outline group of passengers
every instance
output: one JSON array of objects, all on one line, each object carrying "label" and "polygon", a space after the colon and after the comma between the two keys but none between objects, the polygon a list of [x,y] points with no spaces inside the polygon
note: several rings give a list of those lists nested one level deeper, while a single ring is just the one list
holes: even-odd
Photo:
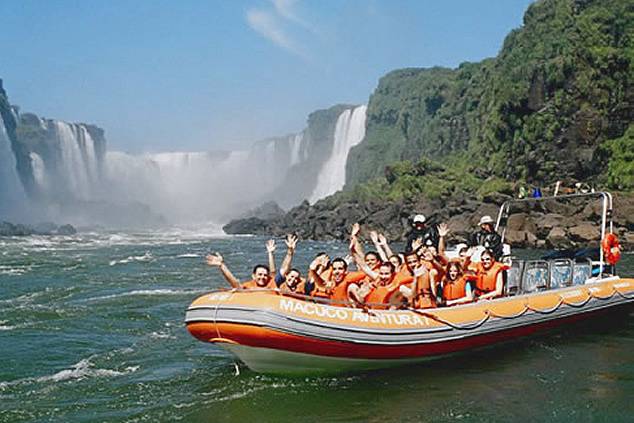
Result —
[{"label": "group of passengers", "polygon": [[[218,267],[225,278],[234,289],[269,289],[278,291],[284,294],[308,296],[335,305],[382,309],[407,308],[419,309],[462,304],[482,299],[491,299],[503,295],[505,266],[500,260],[502,253],[501,237],[494,231],[493,220],[490,216],[483,216],[479,223],[479,231],[474,233],[467,244],[459,244],[453,254],[448,254],[445,249],[445,241],[449,231],[447,224],[428,225],[424,216],[419,214],[413,217],[412,230],[408,236],[404,252],[395,254],[390,247],[385,236],[374,231],[368,232],[375,250],[365,252],[359,239],[360,225],[355,222],[350,233],[349,256],[331,258],[324,252],[317,254],[310,264],[306,275],[292,265],[298,241],[297,235],[286,235],[286,254],[278,271],[274,260],[275,240],[265,242],[269,265],[259,264],[253,268],[251,280],[241,283],[231,272],[220,254],[206,256],[207,265]],[[356,272],[349,269],[353,263],[356,267]]]}]

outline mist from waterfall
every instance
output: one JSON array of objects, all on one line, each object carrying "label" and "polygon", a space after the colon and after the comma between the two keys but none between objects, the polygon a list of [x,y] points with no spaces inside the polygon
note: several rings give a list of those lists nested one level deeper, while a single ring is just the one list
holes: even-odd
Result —
[{"label": "mist from waterfall", "polygon": [[[223,222],[240,216],[247,211],[272,200],[285,207],[293,206],[308,198],[313,202],[342,188],[345,182],[345,166],[349,149],[362,140],[365,132],[365,106],[355,107],[338,106],[314,119],[315,124],[300,132],[256,142],[249,150],[224,152],[174,152],[135,154],[106,150],[104,134],[98,127],[40,118],[34,115],[24,116],[25,124],[38,135],[28,140],[31,149],[23,156],[28,163],[27,188],[49,219],[82,225],[101,224],[108,226],[135,226],[139,224],[153,225],[164,223]],[[15,168],[15,162],[1,169]]]},{"label": "mist from waterfall", "polygon": [[334,143],[330,157],[325,163],[317,179],[317,185],[309,200],[311,204],[342,189],[345,185],[346,175],[345,170],[347,159],[350,149],[362,141],[365,135],[366,112],[367,106],[363,105],[355,108],[345,110],[339,117],[336,124],[334,139]]},{"label": "mist from waterfall", "polygon": [[18,217],[24,213],[24,209],[27,199],[16,169],[16,161],[11,146],[11,142],[1,114],[0,117],[0,220]]}]

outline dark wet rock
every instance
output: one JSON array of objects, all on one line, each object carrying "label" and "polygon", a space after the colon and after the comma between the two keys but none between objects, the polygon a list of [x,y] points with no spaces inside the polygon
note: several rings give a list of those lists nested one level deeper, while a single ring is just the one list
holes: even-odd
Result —
[{"label": "dark wet rock", "polygon": [[6,221],[4,222],[0,222],[0,236],[18,236],[41,235],[72,235],[77,233],[77,231],[72,225],[68,224],[59,226],[56,224],[49,222],[39,223],[35,225],[15,224]]},{"label": "dark wet rock", "polygon": [[31,235],[35,233],[33,229],[25,225],[19,224],[14,224],[7,222],[0,222],[0,236],[26,236]]},{"label": "dark wet rock", "polygon": [[560,227],[554,227],[549,233],[546,239],[546,244],[551,248],[561,248],[569,246],[571,244],[564,229]]},{"label": "dark wet rock", "polygon": [[[233,221],[224,228],[229,234],[251,234],[281,236],[287,233],[296,233],[303,239],[330,240],[347,240],[351,224],[358,221],[362,226],[361,237],[369,241],[369,231],[374,230],[384,233],[391,242],[403,241],[410,229],[411,217],[419,212],[426,215],[430,223],[447,223],[450,229],[449,244],[467,241],[471,233],[476,230],[479,219],[485,214],[497,218],[499,205],[467,197],[429,200],[422,198],[397,201],[366,201],[343,199],[333,196],[312,205],[305,201],[282,216],[267,220],[252,218]],[[582,204],[566,204],[562,207],[552,207],[555,203],[545,205],[533,201],[525,203],[527,211],[512,213],[507,222],[506,240],[514,247],[532,248],[536,247],[563,248],[596,244],[600,234],[598,219],[591,219],[596,213],[596,206],[588,207]],[[634,209],[634,196],[620,194],[615,199],[615,230],[625,248],[632,244],[630,237],[626,237],[634,212],[627,214],[630,209]],[[551,211],[558,210],[577,211],[578,214],[567,216]]]},{"label": "dark wet rock", "polygon": [[569,234],[572,240],[578,242],[591,241],[595,241],[599,240],[600,236],[600,230],[598,226],[590,222],[581,222],[579,224],[569,228]]},{"label": "dark wet rock", "polygon": [[244,219],[240,219],[232,221],[223,227],[223,230],[228,234],[267,234],[270,230],[270,226],[266,221],[259,218],[253,217]]},{"label": "dark wet rock", "polygon": [[59,227],[55,232],[59,235],[73,235],[77,233],[77,231],[72,225],[68,224]]},{"label": "dark wet rock", "polygon": [[273,201],[269,201],[243,214],[241,217],[243,219],[255,217],[264,220],[268,220],[278,218],[284,215],[284,211],[277,203]]}]

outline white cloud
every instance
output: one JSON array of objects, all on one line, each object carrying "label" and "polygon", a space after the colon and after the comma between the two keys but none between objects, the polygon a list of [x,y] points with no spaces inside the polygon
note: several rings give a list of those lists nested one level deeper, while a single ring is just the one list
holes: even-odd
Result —
[{"label": "white cloud", "polygon": [[294,8],[298,0],[269,0],[272,2],[274,9],[269,11],[258,8],[252,8],[247,10],[246,15],[246,20],[251,28],[278,46],[290,52],[299,56],[305,60],[310,60],[303,47],[291,37],[285,29],[284,21],[297,25],[314,32],[309,24],[299,17]]},{"label": "white cloud", "polygon": [[297,47],[291,38],[284,32],[275,16],[269,12],[256,9],[249,9],[247,12],[247,21],[253,30],[254,30],[277,45],[292,52],[297,52]]},{"label": "white cloud", "polygon": [[305,28],[312,30],[311,26],[299,16],[295,10],[295,5],[297,4],[297,0],[271,0],[277,12],[280,16]]}]

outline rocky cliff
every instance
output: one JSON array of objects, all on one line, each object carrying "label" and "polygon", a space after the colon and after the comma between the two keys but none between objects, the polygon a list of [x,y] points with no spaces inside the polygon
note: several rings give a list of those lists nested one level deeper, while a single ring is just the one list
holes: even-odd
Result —
[{"label": "rocky cliff", "polygon": [[464,63],[456,69],[405,69],[393,71],[381,79],[368,104],[366,139],[351,152],[347,168],[349,185],[382,177],[385,167],[396,161],[426,157],[446,165],[461,159],[487,175],[542,185],[566,178],[610,183],[611,188],[633,189],[634,179],[616,181],[615,175],[622,171],[618,164],[634,152],[632,143],[609,142],[623,136],[634,119],[634,2],[629,0],[540,0],[532,4],[525,13],[523,26],[508,35],[498,56],[478,63]]}]

